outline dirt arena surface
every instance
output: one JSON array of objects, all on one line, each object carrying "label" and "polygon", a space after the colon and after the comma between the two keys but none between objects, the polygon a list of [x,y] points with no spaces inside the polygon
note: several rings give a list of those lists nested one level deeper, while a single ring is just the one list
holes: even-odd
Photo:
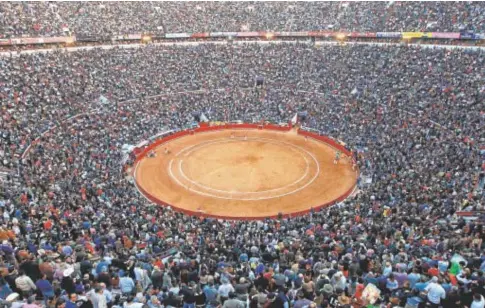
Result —
[{"label": "dirt arena surface", "polygon": [[356,183],[358,173],[352,170],[352,162],[343,155],[338,165],[333,164],[336,150],[326,143],[298,135],[295,130],[284,132],[265,130],[244,130],[228,129],[224,130],[199,133],[178,138],[161,145],[155,149],[156,157],[143,157],[135,167],[134,175],[138,188],[153,201],[163,205],[168,204],[182,211],[208,216],[235,219],[256,219],[291,214],[299,214],[332,202],[350,192]]}]

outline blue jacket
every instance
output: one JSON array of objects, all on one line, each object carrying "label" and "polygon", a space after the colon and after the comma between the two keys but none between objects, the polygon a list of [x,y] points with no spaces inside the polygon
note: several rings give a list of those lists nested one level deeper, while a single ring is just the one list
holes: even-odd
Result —
[{"label": "blue jacket", "polygon": [[7,296],[14,292],[10,289],[10,288],[8,284],[6,284],[0,287],[0,298],[2,299],[6,299]]},{"label": "blue jacket", "polygon": [[121,289],[122,293],[131,293],[135,287],[135,285],[133,279],[129,277],[121,277],[119,283],[119,288]]},{"label": "blue jacket", "polygon": [[53,297],[54,295],[54,290],[51,284],[48,280],[39,279],[36,283],[37,288],[38,288],[45,297]]}]

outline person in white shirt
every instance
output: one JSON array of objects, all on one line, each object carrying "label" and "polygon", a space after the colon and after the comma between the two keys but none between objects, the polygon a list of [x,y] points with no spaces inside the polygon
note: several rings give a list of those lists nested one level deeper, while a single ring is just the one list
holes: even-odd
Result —
[{"label": "person in white shirt", "polygon": [[142,308],[144,305],[144,303],[139,302],[135,302],[134,298],[133,296],[129,296],[127,300],[128,301],[124,303],[123,308]]},{"label": "person in white shirt", "polygon": [[224,301],[227,299],[228,299],[230,291],[231,292],[235,292],[235,290],[231,283],[227,280],[225,280],[223,284],[219,287],[218,292],[219,296],[220,296],[222,301]]},{"label": "person in white shirt", "polygon": [[103,289],[98,285],[94,289],[87,293],[90,295],[88,296],[94,308],[107,308],[107,303],[106,298],[103,293]]},{"label": "person in white shirt", "polygon": [[485,301],[484,297],[480,294],[479,293],[475,293],[473,297],[473,301],[470,306],[470,308],[484,308],[485,306]]},{"label": "person in white shirt", "polygon": [[446,293],[444,289],[438,282],[439,282],[437,277],[433,277],[430,284],[425,288],[425,290],[427,294],[427,298],[429,302],[433,305],[437,307],[440,303],[442,299],[445,299],[446,295]]},{"label": "person in white shirt", "polygon": [[31,293],[37,289],[36,285],[34,283],[31,278],[26,275],[25,274],[22,270],[19,270],[19,277],[15,279],[15,283],[18,289],[19,289],[23,292],[23,296],[27,296],[28,297]]},{"label": "person in white shirt", "polygon": [[339,288],[344,290],[346,287],[346,279],[342,272],[339,271],[334,274],[331,279],[331,283],[335,290]]}]

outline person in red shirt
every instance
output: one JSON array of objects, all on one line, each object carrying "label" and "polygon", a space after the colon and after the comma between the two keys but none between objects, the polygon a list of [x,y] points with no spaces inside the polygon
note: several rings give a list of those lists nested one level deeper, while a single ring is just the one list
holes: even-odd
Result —
[{"label": "person in red shirt", "polygon": [[438,264],[435,264],[434,266],[429,269],[427,273],[429,273],[427,274],[433,277],[438,277],[440,272],[439,273]]},{"label": "person in red shirt", "polygon": [[43,225],[45,230],[51,230],[52,226],[52,221],[50,219],[46,219],[48,220],[44,221]]}]

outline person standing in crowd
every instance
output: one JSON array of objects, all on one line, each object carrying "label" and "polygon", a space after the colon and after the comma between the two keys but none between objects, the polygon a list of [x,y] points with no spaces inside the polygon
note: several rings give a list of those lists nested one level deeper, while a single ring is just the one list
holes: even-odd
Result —
[{"label": "person standing in crowd", "polygon": [[470,306],[470,308],[484,308],[485,306],[485,300],[483,295],[479,293],[475,293],[473,296],[473,301]]},{"label": "person standing in crowd", "polygon": [[425,291],[427,295],[428,303],[433,307],[439,307],[440,304],[442,300],[446,298],[446,293],[442,286],[441,286],[437,277],[433,277],[428,285],[424,290]]},{"label": "person standing in crowd", "polygon": [[88,293],[88,297],[91,302],[93,306],[93,308],[106,308],[108,307],[105,295],[103,294],[103,290],[101,286],[98,285]]},{"label": "person standing in crowd", "polygon": [[15,279],[15,283],[18,289],[22,292],[21,294],[23,298],[27,298],[31,296],[32,294],[37,288],[31,278],[27,276],[23,270],[19,270],[18,273],[18,278]]}]

